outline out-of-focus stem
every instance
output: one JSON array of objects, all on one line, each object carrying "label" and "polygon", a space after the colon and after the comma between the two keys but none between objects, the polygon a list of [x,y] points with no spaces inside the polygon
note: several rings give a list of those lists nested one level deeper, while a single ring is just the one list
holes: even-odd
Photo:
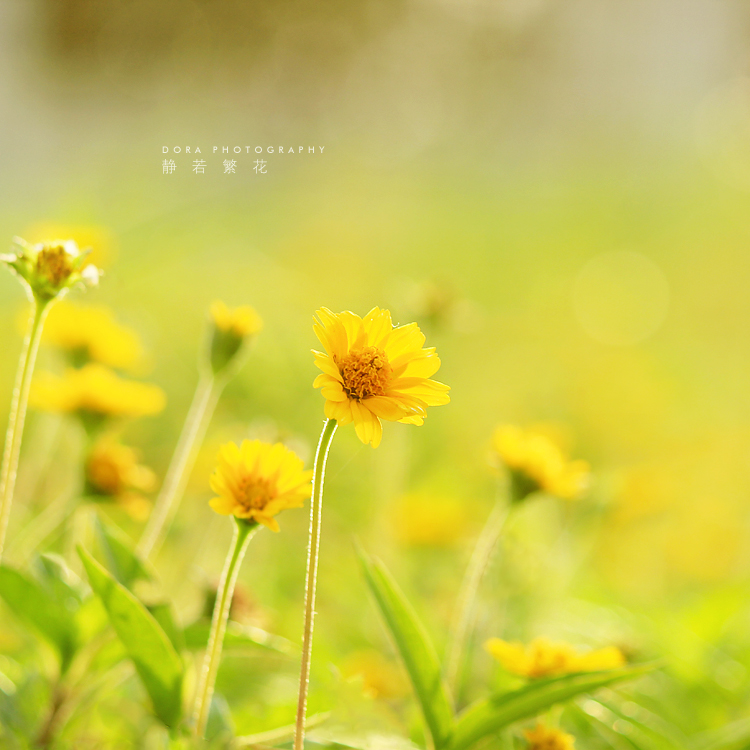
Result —
[{"label": "out-of-focus stem", "polygon": [[299,691],[294,740],[294,750],[304,750],[305,719],[310,673],[317,575],[319,552],[323,488],[326,462],[330,445],[337,426],[336,420],[328,419],[325,423],[317,446],[314,467],[308,551],[302,654],[299,687]]},{"label": "out-of-focus stem", "polygon": [[241,564],[249,541],[258,526],[257,522],[249,522],[234,517],[234,531],[233,538],[220,581],[213,612],[211,629],[199,681],[194,709],[195,732],[198,737],[203,738],[208,720],[211,702],[222,651],[225,632],[234,591]]},{"label": "out-of-focus stem", "polygon": [[33,313],[21,353],[11,404],[2,464],[0,471],[0,561],[2,557],[15,487],[22,438],[29,393],[38,348],[49,303],[35,300]]},{"label": "out-of-focus stem", "polygon": [[137,548],[136,553],[144,560],[157,552],[168,531],[178,507],[195,460],[198,446],[202,443],[208,424],[215,409],[225,381],[210,375],[204,375],[199,382],[162,487]]},{"label": "out-of-focus stem", "polygon": [[447,650],[446,671],[447,680],[457,700],[461,691],[460,678],[465,657],[465,647],[470,635],[474,622],[476,599],[479,587],[495,547],[502,533],[509,512],[507,504],[501,500],[497,502],[485,525],[474,549],[460,588],[456,609],[456,613]]}]

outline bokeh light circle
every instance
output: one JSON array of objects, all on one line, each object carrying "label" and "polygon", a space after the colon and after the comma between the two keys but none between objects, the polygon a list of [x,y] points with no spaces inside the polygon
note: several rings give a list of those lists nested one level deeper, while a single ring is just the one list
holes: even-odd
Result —
[{"label": "bokeh light circle", "polygon": [[644,341],[659,329],[667,315],[670,294],[669,283],[664,273],[654,261],[641,253],[621,250],[604,252],[594,257],[585,264],[576,277],[573,292],[573,302],[577,320],[586,333],[599,342],[616,346],[628,346]]}]

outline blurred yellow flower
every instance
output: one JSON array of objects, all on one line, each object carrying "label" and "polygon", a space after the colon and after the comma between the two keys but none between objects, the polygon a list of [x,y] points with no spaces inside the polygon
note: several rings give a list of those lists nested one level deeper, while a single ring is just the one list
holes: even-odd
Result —
[{"label": "blurred yellow flower", "polygon": [[133,330],[118,323],[110,309],[99,306],[80,306],[64,303],[55,306],[50,313],[45,325],[43,342],[62,349],[69,354],[74,364],[80,365],[92,360],[116,369],[130,369],[143,357],[143,351],[138,336]]},{"label": "blurred yellow flower", "polygon": [[104,498],[110,498],[122,506],[137,520],[146,520],[151,503],[140,493],[148,493],[155,489],[157,482],[156,474],[148,467],[139,463],[137,452],[131,448],[116,442],[110,438],[103,438],[95,444],[86,461],[85,471],[88,490],[92,495]]},{"label": "blurred yellow flower", "polygon": [[608,647],[580,654],[571,644],[553,642],[545,638],[538,638],[527,645],[517,642],[508,642],[498,638],[491,638],[485,644],[485,648],[501,665],[507,671],[526,678],[543,678],[583,672],[589,672],[615,668],[625,664],[625,657],[617,647]]},{"label": "blurred yellow flower", "polygon": [[66,225],[47,222],[43,222],[30,226],[25,232],[25,236],[33,243],[43,242],[50,237],[63,237],[72,238],[80,248],[91,248],[90,261],[100,267],[109,266],[117,254],[116,241],[112,232],[105,227],[94,225]]},{"label": "blurred yellow flower", "polygon": [[467,523],[465,503],[453,498],[440,497],[426,493],[416,493],[403,496],[399,501],[394,513],[394,528],[399,540],[408,545],[442,547],[451,545],[460,538],[466,530]]},{"label": "blurred yellow flower", "polygon": [[87,262],[88,251],[81,251],[73,240],[56,240],[33,245],[18,237],[13,237],[13,254],[0,255],[0,259],[22,280],[33,295],[41,303],[46,303],[57,297],[61,297],[72,287],[79,284],[86,285],[94,285],[98,283],[100,272],[97,268]]},{"label": "blurred yellow flower", "polygon": [[210,316],[213,323],[213,329],[210,344],[210,365],[215,376],[224,371],[231,362],[236,361],[236,356],[245,343],[262,329],[262,320],[255,310],[249,306],[242,306],[231,309],[223,302],[217,300],[210,307]]},{"label": "blurred yellow flower", "polygon": [[39,410],[75,413],[84,416],[110,417],[143,416],[155,414],[161,411],[165,404],[165,394],[158,386],[123,379],[104,366],[91,363],[78,370],[68,368],[62,378],[50,373],[40,373],[33,383],[30,396],[30,404]]},{"label": "blurred yellow flower", "polygon": [[447,404],[449,387],[429,378],[439,369],[440,361],[433,348],[423,348],[425,338],[415,323],[394,328],[389,311],[375,307],[363,319],[351,312],[334,313],[325,307],[317,311],[318,320],[314,321],[314,330],[326,353],[314,351],[315,365],[323,371],[313,382],[326,399],[325,415],[343,425],[353,422],[359,439],[377,448],[382,436],[381,419],[421,425],[426,415],[427,407]]},{"label": "blurred yellow flower", "polygon": [[230,442],[222,447],[219,453],[218,464],[211,478],[211,487],[218,495],[210,501],[210,506],[220,515],[233,515],[238,518],[256,521],[275,531],[280,531],[274,516],[284,509],[302,507],[311,492],[312,471],[306,471],[302,461],[296,454],[281,443],[271,444],[255,440],[244,440],[240,446]]},{"label": "blurred yellow flower", "polygon": [[408,691],[408,685],[401,670],[398,665],[375,650],[368,650],[354,653],[344,660],[341,670],[343,676],[348,679],[361,679],[363,696],[372,699],[392,699],[404,696]]},{"label": "blurred yellow flower", "polygon": [[575,499],[589,486],[590,468],[587,462],[580,460],[570,461],[549,435],[537,430],[524,430],[512,425],[504,425],[497,428],[493,437],[493,449],[502,464],[509,470],[513,487],[514,500],[519,500],[536,491],[543,491],[563,499]]},{"label": "blurred yellow flower", "polygon": [[555,728],[546,727],[539,723],[534,729],[523,731],[528,744],[528,750],[574,750],[574,737]]}]

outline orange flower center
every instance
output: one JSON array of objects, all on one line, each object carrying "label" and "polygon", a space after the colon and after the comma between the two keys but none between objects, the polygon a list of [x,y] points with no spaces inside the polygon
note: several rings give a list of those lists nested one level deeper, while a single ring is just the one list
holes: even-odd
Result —
[{"label": "orange flower center", "polygon": [[42,250],[38,253],[36,264],[38,273],[43,276],[51,283],[56,286],[66,280],[70,275],[72,271],[69,255],[62,245],[55,245],[51,246],[45,245]]},{"label": "orange flower center", "polygon": [[343,389],[350,398],[358,401],[373,396],[383,396],[393,374],[392,368],[385,353],[377,347],[370,346],[359,349],[350,350],[346,356],[336,361],[343,380]]},{"label": "orange flower center", "polygon": [[246,510],[263,510],[273,497],[272,489],[268,481],[252,476],[247,476],[240,480],[237,488],[236,499],[239,504]]}]

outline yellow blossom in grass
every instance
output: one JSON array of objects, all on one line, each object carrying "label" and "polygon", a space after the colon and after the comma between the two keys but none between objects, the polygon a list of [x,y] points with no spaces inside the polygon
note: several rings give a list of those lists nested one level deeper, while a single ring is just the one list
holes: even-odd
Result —
[{"label": "yellow blossom in grass", "polygon": [[99,280],[100,272],[97,268],[87,262],[89,250],[81,251],[73,240],[56,240],[33,245],[16,236],[13,240],[13,254],[0,255],[0,261],[4,262],[25,284],[32,295],[41,303],[45,304],[58,297],[62,297],[74,285],[95,285]]},{"label": "yellow blossom in grass", "polygon": [[542,491],[564,499],[573,499],[579,496],[588,486],[590,475],[590,466],[585,460],[569,460],[558,444],[546,433],[536,430],[524,430],[512,425],[504,425],[497,428],[493,437],[493,448],[500,461],[510,472],[513,488],[514,499],[519,500],[536,491]]},{"label": "yellow blossom in grass", "polygon": [[210,365],[214,374],[218,374],[226,369],[231,362],[236,361],[236,356],[245,343],[260,332],[263,326],[262,319],[252,307],[246,305],[230,309],[224,302],[217,300],[211,306],[209,311],[213,327],[210,343]]},{"label": "yellow blossom in grass", "polygon": [[68,369],[62,377],[47,372],[39,374],[32,385],[29,404],[40,410],[73,413],[83,416],[104,417],[136,417],[156,414],[165,407],[165,394],[158,386],[123,379],[104,366],[91,363],[78,370]]},{"label": "yellow blossom in grass", "polygon": [[534,729],[524,731],[524,735],[528,744],[528,750],[574,750],[574,737],[558,729],[547,727],[539,723]]},{"label": "yellow blossom in grass", "polygon": [[415,323],[393,328],[390,311],[375,307],[363,319],[351,312],[334,313],[326,308],[318,310],[314,330],[324,349],[324,353],[314,351],[315,364],[323,372],[313,381],[326,400],[325,415],[343,425],[353,422],[358,436],[364,442],[377,448],[382,436],[381,419],[419,425],[423,423],[428,407],[449,403],[448,386],[430,379],[440,367],[440,361],[434,348],[423,348],[425,337]]},{"label": "yellow blossom in grass", "polygon": [[130,369],[144,356],[139,338],[133,330],[118,323],[110,309],[99,306],[79,306],[66,303],[62,303],[53,308],[46,321],[43,338],[43,342],[56,347],[68,353],[73,364],[79,365],[94,361],[118,369]]},{"label": "yellow blossom in grass", "polygon": [[344,661],[341,668],[342,675],[349,680],[360,680],[363,694],[366,698],[387,700],[403,697],[408,691],[408,687],[401,669],[398,664],[374,650],[366,650],[350,654]]},{"label": "yellow blossom in grass", "polygon": [[32,243],[42,242],[50,237],[62,237],[71,238],[80,247],[91,248],[90,261],[101,267],[109,266],[117,255],[117,242],[111,231],[105,227],[97,225],[82,225],[60,224],[48,222],[41,222],[26,228],[24,235]]},{"label": "yellow blossom in grass", "polygon": [[527,645],[517,642],[508,642],[498,638],[491,638],[485,644],[485,648],[501,665],[508,672],[527,678],[544,678],[584,672],[590,672],[616,668],[625,665],[625,657],[617,647],[611,647],[580,653],[570,644],[553,642],[545,638],[538,638]]},{"label": "yellow blossom in grass", "polygon": [[109,438],[103,438],[95,444],[86,461],[85,468],[86,481],[88,492],[95,497],[110,499],[120,505],[137,520],[146,520],[151,503],[142,495],[155,489],[157,481],[155,473],[148,467],[139,463],[139,458],[136,451]]},{"label": "yellow blossom in grass", "polygon": [[230,442],[220,449],[217,466],[211,477],[211,488],[218,495],[210,501],[210,505],[217,513],[258,522],[275,531],[280,530],[275,517],[280,511],[290,508],[302,507],[311,492],[312,471],[305,471],[303,462],[296,454],[281,443],[270,444],[255,440],[244,440],[240,446]]}]

